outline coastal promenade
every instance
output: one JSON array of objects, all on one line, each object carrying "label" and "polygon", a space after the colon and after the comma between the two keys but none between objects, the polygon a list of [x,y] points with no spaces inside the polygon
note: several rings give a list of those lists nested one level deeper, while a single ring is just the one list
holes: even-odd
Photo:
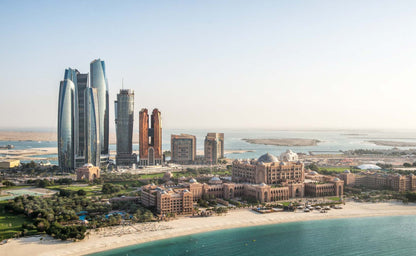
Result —
[{"label": "coastal promenade", "polygon": [[202,217],[180,217],[174,220],[168,222],[136,224],[133,226],[124,227],[120,226],[91,231],[84,241],[76,242],[64,242],[53,239],[47,236],[42,237],[38,236],[16,239],[11,239],[5,244],[0,246],[0,255],[9,256],[26,256],[29,251],[31,255],[53,256],[68,255],[83,255],[151,241],[216,230],[291,222],[344,218],[387,216],[406,215],[416,215],[416,204],[411,204],[405,205],[400,202],[378,203],[363,203],[347,202],[343,209],[333,209],[324,214],[317,211],[306,213],[302,211],[296,212],[280,212],[265,214],[260,214],[248,209],[239,209],[230,211],[228,214],[222,216]]}]

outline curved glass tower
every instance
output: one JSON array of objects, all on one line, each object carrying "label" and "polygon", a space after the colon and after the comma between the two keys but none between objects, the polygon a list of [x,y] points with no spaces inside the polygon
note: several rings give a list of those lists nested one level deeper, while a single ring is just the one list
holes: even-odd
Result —
[{"label": "curved glass tower", "polygon": [[75,86],[73,81],[66,79],[60,82],[59,98],[58,107],[58,155],[59,165],[62,170],[69,170],[74,169],[75,165],[75,136],[74,132],[75,122]]},{"label": "curved glass tower", "polygon": [[84,127],[85,135],[85,162],[90,163],[96,166],[100,166],[100,132],[98,107],[98,94],[96,88],[85,88],[85,104],[84,102],[85,109],[85,129]]},{"label": "curved glass tower", "polygon": [[64,76],[64,80],[70,80],[73,82],[74,86],[74,107],[73,105],[74,111],[74,150],[75,154],[78,154],[79,137],[78,134],[78,122],[79,118],[78,113],[78,102],[77,97],[78,99],[78,93],[77,76],[79,73],[78,69],[66,68]]},{"label": "curved glass tower", "polygon": [[101,146],[101,154],[108,154],[109,132],[109,103],[108,84],[105,71],[105,63],[99,59],[93,60],[90,65],[90,81],[91,87],[97,89],[98,105],[99,127],[99,138]]}]

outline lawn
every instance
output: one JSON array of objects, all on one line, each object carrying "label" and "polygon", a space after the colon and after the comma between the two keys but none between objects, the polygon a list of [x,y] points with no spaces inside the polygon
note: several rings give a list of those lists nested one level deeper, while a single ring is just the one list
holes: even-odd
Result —
[{"label": "lawn", "polygon": [[48,186],[45,188],[52,189],[63,189],[73,191],[83,190],[87,193],[86,195],[88,196],[95,195],[95,191],[101,191],[102,187],[102,185],[84,186],[65,185],[55,185],[53,186]]},{"label": "lawn", "polygon": [[325,170],[333,172],[341,173],[345,171],[346,170],[350,170],[350,167],[321,167],[318,169],[323,170]]},{"label": "lawn", "polygon": [[146,174],[140,175],[140,178],[143,179],[153,179],[157,178],[155,179],[162,178],[164,175],[164,173],[157,173],[155,174]]},{"label": "lawn", "polygon": [[333,201],[338,201],[341,199],[338,197],[329,197],[331,198],[326,198]]},{"label": "lawn", "polygon": [[[7,212],[4,207],[7,202],[5,200],[4,202],[0,202],[0,241],[4,239],[11,238],[17,233],[19,233],[22,231],[21,227],[24,222],[29,223],[27,224],[32,223],[32,221],[23,215],[15,215]],[[38,231],[34,230],[30,230],[28,234],[34,234]]]}]

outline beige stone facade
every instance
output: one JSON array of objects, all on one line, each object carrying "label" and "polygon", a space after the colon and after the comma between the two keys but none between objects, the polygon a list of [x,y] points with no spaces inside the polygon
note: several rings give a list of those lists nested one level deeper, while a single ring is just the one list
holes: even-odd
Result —
[{"label": "beige stone facade", "polygon": [[196,154],[196,137],[192,135],[185,134],[181,134],[179,135],[171,135],[171,161],[175,163],[182,164],[191,164],[195,162]]},{"label": "beige stone facade", "polygon": [[208,133],[206,137],[205,136],[204,147],[204,159],[206,163],[211,164],[216,164],[220,158],[224,158],[224,133]]},{"label": "beige stone facade", "polygon": [[263,183],[270,184],[282,184],[301,183],[305,180],[304,171],[304,165],[300,162],[286,162],[274,160],[273,158],[268,159],[264,159],[266,161],[261,161],[263,159],[259,158],[260,160],[243,161],[235,160],[232,165],[232,180],[236,182],[245,182],[257,184]]},{"label": "beige stone facade", "polygon": [[153,185],[142,186],[142,204],[148,207],[155,207],[158,213],[162,215],[169,213],[182,214],[187,214],[192,213],[193,209],[193,200],[192,193],[187,189],[182,187],[172,188],[161,187]]},{"label": "beige stone facade", "polygon": [[416,176],[411,174],[406,176],[397,174],[388,174],[377,172],[369,172],[369,171],[356,174],[350,173],[347,169],[344,173],[340,174],[340,178],[344,181],[346,186],[361,186],[374,189],[390,189],[401,192],[406,191],[416,191]]},{"label": "beige stone facade", "polygon": [[89,181],[96,180],[94,179],[100,178],[100,168],[92,165],[93,164],[85,164],[85,165],[77,169],[76,168],[76,172],[77,180],[83,180],[85,179]]}]

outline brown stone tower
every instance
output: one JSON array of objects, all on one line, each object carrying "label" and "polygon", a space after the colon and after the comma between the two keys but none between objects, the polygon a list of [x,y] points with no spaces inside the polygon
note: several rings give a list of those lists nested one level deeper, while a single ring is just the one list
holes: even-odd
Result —
[{"label": "brown stone tower", "polygon": [[162,164],[163,159],[162,156],[162,130],[161,113],[158,109],[154,109],[151,116],[151,128],[149,128],[149,117],[147,109],[142,109],[139,114],[139,157],[140,159],[139,164],[144,166],[149,165],[155,165]]}]

